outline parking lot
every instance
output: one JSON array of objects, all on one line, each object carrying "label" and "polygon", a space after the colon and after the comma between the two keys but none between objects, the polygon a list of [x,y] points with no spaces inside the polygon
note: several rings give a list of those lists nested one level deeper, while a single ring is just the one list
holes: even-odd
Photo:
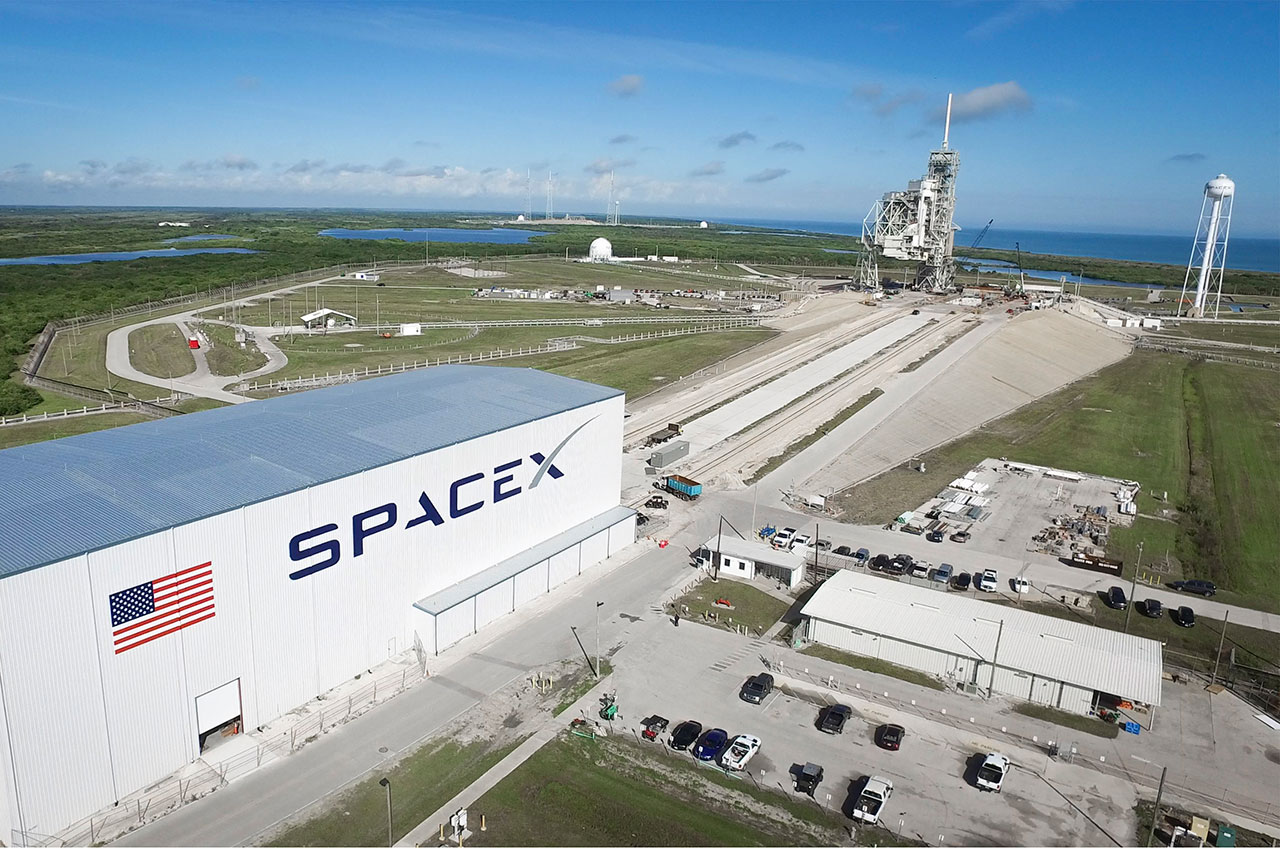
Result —
[{"label": "parking lot", "polygon": [[[735,735],[743,732],[760,737],[764,743],[742,777],[793,793],[791,771],[810,761],[824,766],[825,775],[814,800],[837,811],[849,804],[850,789],[871,773],[889,778],[895,787],[880,824],[933,844],[976,845],[1003,844],[1082,845],[1132,841],[1135,794],[1129,782],[1046,759],[1042,754],[1003,747],[1016,765],[1000,794],[981,792],[970,783],[976,755],[1001,746],[981,735],[857,699],[846,701],[855,713],[840,736],[817,731],[818,690],[775,691],[759,706],[738,698],[742,682],[762,668],[760,658],[771,650],[766,644],[692,624],[676,627],[658,622],[646,631],[649,638],[632,640],[617,654],[614,680],[624,728],[638,733],[641,719],[656,712],[672,721],[663,741],[680,720],[692,719]],[[886,721],[904,725],[908,734],[899,752],[885,751],[875,745],[873,731]]]}]

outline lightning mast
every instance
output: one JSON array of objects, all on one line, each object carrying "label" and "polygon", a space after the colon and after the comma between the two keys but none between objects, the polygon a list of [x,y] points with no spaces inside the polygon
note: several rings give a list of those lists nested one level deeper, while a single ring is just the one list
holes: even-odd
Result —
[{"label": "lightning mast", "polygon": [[552,171],[549,168],[546,189],[546,220],[551,220],[553,217],[553,203],[554,183]]}]

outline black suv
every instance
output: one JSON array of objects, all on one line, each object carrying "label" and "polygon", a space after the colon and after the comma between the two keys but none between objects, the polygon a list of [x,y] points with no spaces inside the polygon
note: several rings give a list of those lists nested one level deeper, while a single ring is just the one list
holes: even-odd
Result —
[{"label": "black suv", "polygon": [[1179,591],[1188,592],[1206,597],[1212,597],[1216,592],[1216,585],[1209,581],[1192,579],[1194,580],[1173,581],[1166,585],[1170,588]]},{"label": "black suv", "polygon": [[1116,610],[1124,610],[1128,607],[1128,602],[1125,594],[1122,588],[1118,586],[1113,586],[1108,591],[1106,601],[1107,605]]},{"label": "black suv", "polygon": [[751,677],[743,684],[740,694],[741,699],[751,703],[760,704],[773,691],[774,681],[772,675],[764,672]]}]

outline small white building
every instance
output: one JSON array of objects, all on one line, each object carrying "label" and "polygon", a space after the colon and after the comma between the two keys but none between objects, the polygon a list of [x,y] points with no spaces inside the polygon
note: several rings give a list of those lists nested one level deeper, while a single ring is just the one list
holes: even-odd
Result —
[{"label": "small white building", "polygon": [[158,227],[172,227],[189,228],[192,224],[184,222],[176,222],[162,221],[157,224]]},{"label": "small white building", "polygon": [[301,317],[301,321],[305,327],[312,328],[322,327],[329,328],[341,325],[355,325],[357,321],[355,316],[327,308],[323,308]]},{"label": "small white building", "polygon": [[709,225],[707,221],[704,220],[699,223],[699,228],[702,229],[708,229]]},{"label": "small white building", "polygon": [[1161,701],[1162,645],[1157,641],[965,597],[956,593],[936,591],[864,573],[842,570],[823,583],[802,609],[801,635],[806,640],[932,674],[974,693],[997,693],[1080,714],[1091,714],[1100,705],[1128,702],[1135,714],[1148,716]]},{"label": "small white building", "polygon": [[353,275],[353,279],[365,281],[372,281],[376,282],[380,279],[380,275],[369,272],[357,272]]},{"label": "small white building", "polygon": [[734,536],[718,535],[710,538],[694,555],[694,559],[704,568],[722,575],[752,581],[758,576],[769,580],[781,582],[789,588],[797,587],[804,580],[805,557],[791,551],[775,549],[767,544]]},{"label": "small white building", "polygon": [[401,323],[399,329],[399,336],[422,336],[422,328],[421,323]]}]

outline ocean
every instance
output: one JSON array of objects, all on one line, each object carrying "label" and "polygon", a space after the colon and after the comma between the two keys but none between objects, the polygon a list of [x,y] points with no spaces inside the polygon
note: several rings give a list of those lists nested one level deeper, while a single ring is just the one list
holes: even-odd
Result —
[{"label": "ocean", "polygon": [[[1002,229],[991,227],[979,247],[1014,251],[1017,243],[1023,252],[1150,262],[1185,266],[1189,260],[1192,244],[1192,236],[1145,235]],[[1280,239],[1232,237],[1228,243],[1227,268],[1280,273]],[[861,223],[792,220],[735,219],[724,223],[856,236],[861,236]],[[956,248],[969,247],[983,228],[979,225],[966,227],[957,233]]]}]

